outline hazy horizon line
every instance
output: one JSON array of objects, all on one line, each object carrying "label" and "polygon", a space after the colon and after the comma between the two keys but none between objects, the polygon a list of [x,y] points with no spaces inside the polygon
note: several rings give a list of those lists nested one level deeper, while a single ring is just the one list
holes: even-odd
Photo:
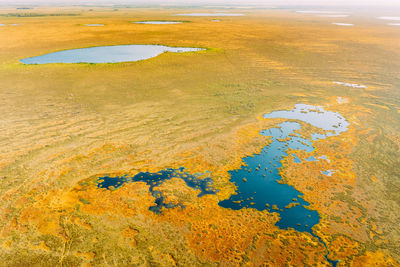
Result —
[{"label": "hazy horizon line", "polygon": [[328,8],[337,7],[366,7],[400,7],[400,1],[394,0],[337,0],[332,3],[332,1],[324,0],[255,0],[251,1],[237,0],[175,0],[168,1],[152,0],[136,0],[132,1],[126,0],[59,0],[0,0],[0,5],[13,6],[27,5],[34,6],[52,6],[63,5],[67,6],[86,5],[90,6],[101,5],[107,5],[111,6],[116,5],[138,5],[149,6],[153,5],[166,6],[213,6],[232,7],[243,6],[244,8],[255,7],[306,7],[324,7]]}]

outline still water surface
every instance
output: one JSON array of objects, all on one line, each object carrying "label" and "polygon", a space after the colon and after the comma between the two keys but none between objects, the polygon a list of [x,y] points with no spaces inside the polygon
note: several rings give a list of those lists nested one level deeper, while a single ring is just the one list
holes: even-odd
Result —
[{"label": "still water surface", "polygon": [[23,64],[37,64],[60,63],[111,63],[135,61],[143,60],[155,57],[163,53],[168,52],[178,53],[199,51],[204,49],[200,48],[178,47],[171,47],[159,45],[119,45],[117,46],[103,46],[86,48],[65,50],[34,57],[32,57],[20,60]]}]

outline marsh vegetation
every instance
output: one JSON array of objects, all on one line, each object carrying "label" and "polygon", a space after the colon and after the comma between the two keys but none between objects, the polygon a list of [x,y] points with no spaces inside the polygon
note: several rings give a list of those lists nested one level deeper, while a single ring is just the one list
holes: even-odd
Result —
[{"label": "marsh vegetation", "polygon": [[[9,265],[131,265],[192,266],[215,265],[326,265],[326,247],[308,232],[280,228],[277,224],[281,218],[278,214],[303,206],[289,203],[309,203],[308,212],[315,211],[321,217],[311,230],[326,243],[331,259],[340,259],[342,265],[399,265],[400,209],[399,181],[400,83],[398,77],[400,63],[398,29],[372,17],[352,16],[351,20],[357,27],[336,27],[319,14],[348,14],[336,9],[334,13],[294,12],[290,10],[245,10],[246,16],[225,17],[222,23],[215,23],[210,16],[191,16],[190,22],[177,25],[149,25],[131,24],[132,20],[170,20],[175,14],[213,13],[205,9],[150,8],[136,9],[129,6],[112,7],[72,7],[68,8],[34,7],[35,16],[15,15],[15,9],[2,10],[1,24],[19,23],[22,27],[0,27],[0,103],[1,125],[0,142],[1,212],[0,261]],[[293,196],[285,206],[270,202],[262,211],[250,207],[258,205],[256,197],[247,201],[250,206],[235,210],[221,207],[217,203],[229,199],[237,189],[231,179],[230,171],[242,169],[243,158],[261,153],[262,149],[273,142],[272,137],[259,134],[285,122],[302,125],[295,133],[312,144],[316,151],[291,150],[285,145],[277,152],[288,154],[267,168],[257,164],[251,171],[266,174],[271,170],[280,175],[279,186],[292,188],[303,197]],[[162,44],[169,47],[209,48],[205,51],[182,53],[166,53],[148,60],[102,64],[51,64],[25,65],[20,59],[58,51],[89,47],[119,46],[128,44]],[[200,190],[187,186],[182,179],[171,179],[156,188],[165,198],[166,203],[182,203],[186,208],[164,208],[159,215],[148,209],[156,201],[145,182],[125,183],[116,190],[100,189],[95,181],[100,177],[119,177],[126,174],[132,177],[141,172],[155,173],[162,169],[184,167],[190,175],[209,171],[216,193],[198,197]],[[322,138],[327,131],[294,118],[262,117],[275,111],[290,111],[299,102],[340,114],[349,124],[344,132],[342,117],[332,117],[338,124],[328,129],[332,135]],[[81,27],[101,22],[107,27]],[[251,184],[250,176],[243,176],[240,182]],[[287,142],[294,135],[274,141]],[[329,177],[320,171],[336,171]],[[304,160],[313,154],[318,161]],[[294,153],[301,162],[294,162]]]}]

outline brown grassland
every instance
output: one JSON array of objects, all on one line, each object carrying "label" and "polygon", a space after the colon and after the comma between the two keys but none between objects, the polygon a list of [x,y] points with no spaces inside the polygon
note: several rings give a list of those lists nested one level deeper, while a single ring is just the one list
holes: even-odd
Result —
[{"label": "brown grassland", "polygon": [[[73,16],[34,16],[28,17],[0,16],[0,23],[21,25],[0,27],[0,263],[5,266],[118,266],[139,265],[186,266],[213,265],[326,266],[325,247],[308,233],[279,229],[275,224],[279,219],[278,214],[249,208],[236,211],[218,206],[218,201],[229,197],[235,190],[227,171],[240,167],[242,158],[257,152],[270,141],[258,133],[280,121],[263,119],[262,114],[276,110],[291,109],[297,102],[318,105],[341,114],[351,123],[348,131],[315,144],[315,155],[327,155],[332,160],[294,164],[291,156],[286,158],[280,171],[285,182],[294,186],[321,216],[321,221],[313,229],[327,244],[331,259],[340,259],[339,266],[399,266],[400,260],[400,30],[366,17],[352,17],[355,27],[339,27],[331,24],[328,19],[281,10],[247,10],[244,17],[223,17],[220,22],[214,22],[208,17],[177,17],[172,14],[201,11],[197,10],[142,8],[64,8],[38,8],[31,10],[0,9],[0,14],[32,12],[42,14],[77,14]],[[217,194],[200,197],[180,180],[172,179],[159,187],[170,201],[183,203],[187,208],[169,209],[159,215],[148,210],[154,201],[145,183],[131,183],[113,191],[99,189],[92,184],[83,188],[81,184],[103,174],[135,174],[140,171],[153,170],[183,166],[191,173],[211,171]],[[119,44],[160,44],[172,46],[203,47],[209,50],[190,53],[166,53],[149,60],[114,64],[67,64],[23,65],[19,59],[66,49]],[[130,23],[141,20],[181,20],[188,22],[174,25],[143,25]],[[333,80],[367,85],[367,88],[353,88],[337,85]],[[320,168],[338,170],[332,177],[321,175]],[[103,23],[105,27],[83,27],[89,23]],[[304,124],[302,135],[307,136],[312,128]]]}]

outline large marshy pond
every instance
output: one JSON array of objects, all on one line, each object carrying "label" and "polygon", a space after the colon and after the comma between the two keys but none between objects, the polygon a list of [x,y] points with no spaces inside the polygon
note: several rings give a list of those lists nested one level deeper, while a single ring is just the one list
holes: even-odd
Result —
[{"label": "large marshy pond", "polygon": [[[301,123],[294,121],[289,121],[278,124],[275,128],[264,130],[260,134],[271,137],[272,143],[263,148],[261,153],[243,159],[244,163],[240,169],[231,171],[231,180],[237,187],[237,194],[233,195],[228,199],[220,202],[219,205],[223,207],[235,209],[248,208],[255,208],[259,210],[267,210],[271,212],[278,212],[281,218],[277,224],[279,227],[285,229],[292,228],[298,231],[304,231],[312,233],[312,227],[319,222],[319,216],[317,212],[306,207],[310,204],[302,200],[302,194],[294,188],[286,184],[279,183],[281,176],[278,169],[282,167],[282,160],[289,155],[287,151],[301,151],[310,152],[314,151],[313,142],[332,136],[337,135],[346,130],[349,124],[340,114],[325,110],[321,107],[315,107],[310,105],[298,104],[295,108],[289,111],[276,111],[264,115],[264,118],[280,118],[300,121],[305,122],[326,131],[325,134],[317,133],[311,134],[312,138],[309,140],[299,135],[296,131],[301,129]],[[310,156],[303,160],[307,161],[329,160],[325,154],[317,158]],[[328,176],[333,174],[335,170],[321,170],[322,173]],[[302,161],[296,154],[292,154],[295,163],[301,163]]]},{"label": "large marshy pond", "polygon": [[[275,111],[264,115],[264,118],[272,119],[277,118],[288,119],[297,121],[287,121],[279,124],[274,128],[262,131],[260,134],[271,137],[271,143],[262,149],[261,153],[243,159],[244,163],[240,169],[231,171],[231,180],[237,187],[237,192],[228,199],[222,201],[218,204],[223,207],[232,209],[253,208],[260,210],[267,210],[271,212],[278,212],[281,218],[277,224],[279,227],[285,229],[292,228],[298,231],[312,233],[312,227],[319,222],[319,216],[317,212],[308,208],[309,204],[302,199],[302,194],[290,185],[279,183],[281,176],[278,169],[282,167],[282,160],[289,155],[287,150],[311,152],[315,150],[313,143],[331,136],[339,135],[342,132],[346,131],[349,124],[344,117],[335,112],[327,111],[322,108],[304,104],[297,104],[293,110]],[[295,132],[301,129],[301,125],[298,121],[304,122],[326,131],[324,134],[318,133],[313,133],[310,140],[303,137]],[[321,155],[318,159],[311,155],[303,160],[307,161],[329,160],[326,155]],[[320,170],[324,175],[331,176],[335,171],[333,170]],[[303,161],[295,154],[291,154],[294,159],[294,163],[300,163]]]},{"label": "large marshy pond", "polygon": [[104,46],[84,48],[65,50],[34,57],[26,58],[19,61],[25,64],[38,64],[61,63],[110,63],[127,62],[143,60],[155,57],[163,53],[168,52],[179,53],[200,51],[205,49],[201,48],[179,47],[171,47],[159,45],[118,45],[116,46]]},{"label": "large marshy pond", "polygon": [[[309,208],[310,204],[303,199],[303,194],[292,186],[280,182],[282,178],[279,170],[282,166],[282,160],[290,155],[287,150],[311,152],[315,151],[313,143],[331,136],[338,135],[342,132],[347,131],[349,124],[344,117],[335,112],[327,111],[320,107],[303,104],[297,104],[293,110],[275,111],[263,116],[268,119],[278,118],[291,120],[275,125],[277,127],[261,131],[261,135],[270,136],[272,142],[262,149],[261,153],[243,159],[244,164],[237,170],[230,171],[232,181],[236,186],[236,192],[230,198],[219,202],[220,206],[237,210],[244,208],[254,208],[261,211],[266,210],[270,212],[276,212],[281,216],[276,225],[282,229],[287,229],[291,228],[301,232],[307,232],[315,237],[326,246],[318,236],[313,233],[312,227],[320,222],[320,217],[318,212]],[[324,134],[318,133],[311,134],[311,139],[304,138],[296,132],[301,129],[300,121],[326,131]],[[329,160],[325,154],[317,158],[311,155],[303,160],[307,161]],[[334,174],[336,170],[320,170],[321,173],[328,177]],[[295,164],[303,162],[296,154],[291,154]],[[338,263],[328,259],[328,251],[325,258],[334,266]]]},{"label": "large marshy pond", "polygon": [[301,129],[301,125],[296,122],[285,122],[277,125],[278,127],[263,131],[261,134],[272,137],[272,143],[264,148],[261,153],[243,159],[245,164],[240,169],[231,171],[231,180],[237,187],[237,194],[233,195],[228,199],[220,202],[220,206],[237,210],[243,208],[254,208],[260,210],[267,210],[270,212],[278,212],[280,215],[280,219],[277,224],[280,228],[285,229],[291,228],[302,232],[306,231],[312,233],[311,228],[318,223],[320,218],[317,212],[306,207],[310,204],[302,199],[302,194],[293,187],[286,184],[279,183],[281,177],[279,173],[279,169],[282,165],[283,158],[288,156],[287,149],[300,150],[304,150],[309,153],[314,150],[310,141],[299,136],[292,136],[296,130]]}]

